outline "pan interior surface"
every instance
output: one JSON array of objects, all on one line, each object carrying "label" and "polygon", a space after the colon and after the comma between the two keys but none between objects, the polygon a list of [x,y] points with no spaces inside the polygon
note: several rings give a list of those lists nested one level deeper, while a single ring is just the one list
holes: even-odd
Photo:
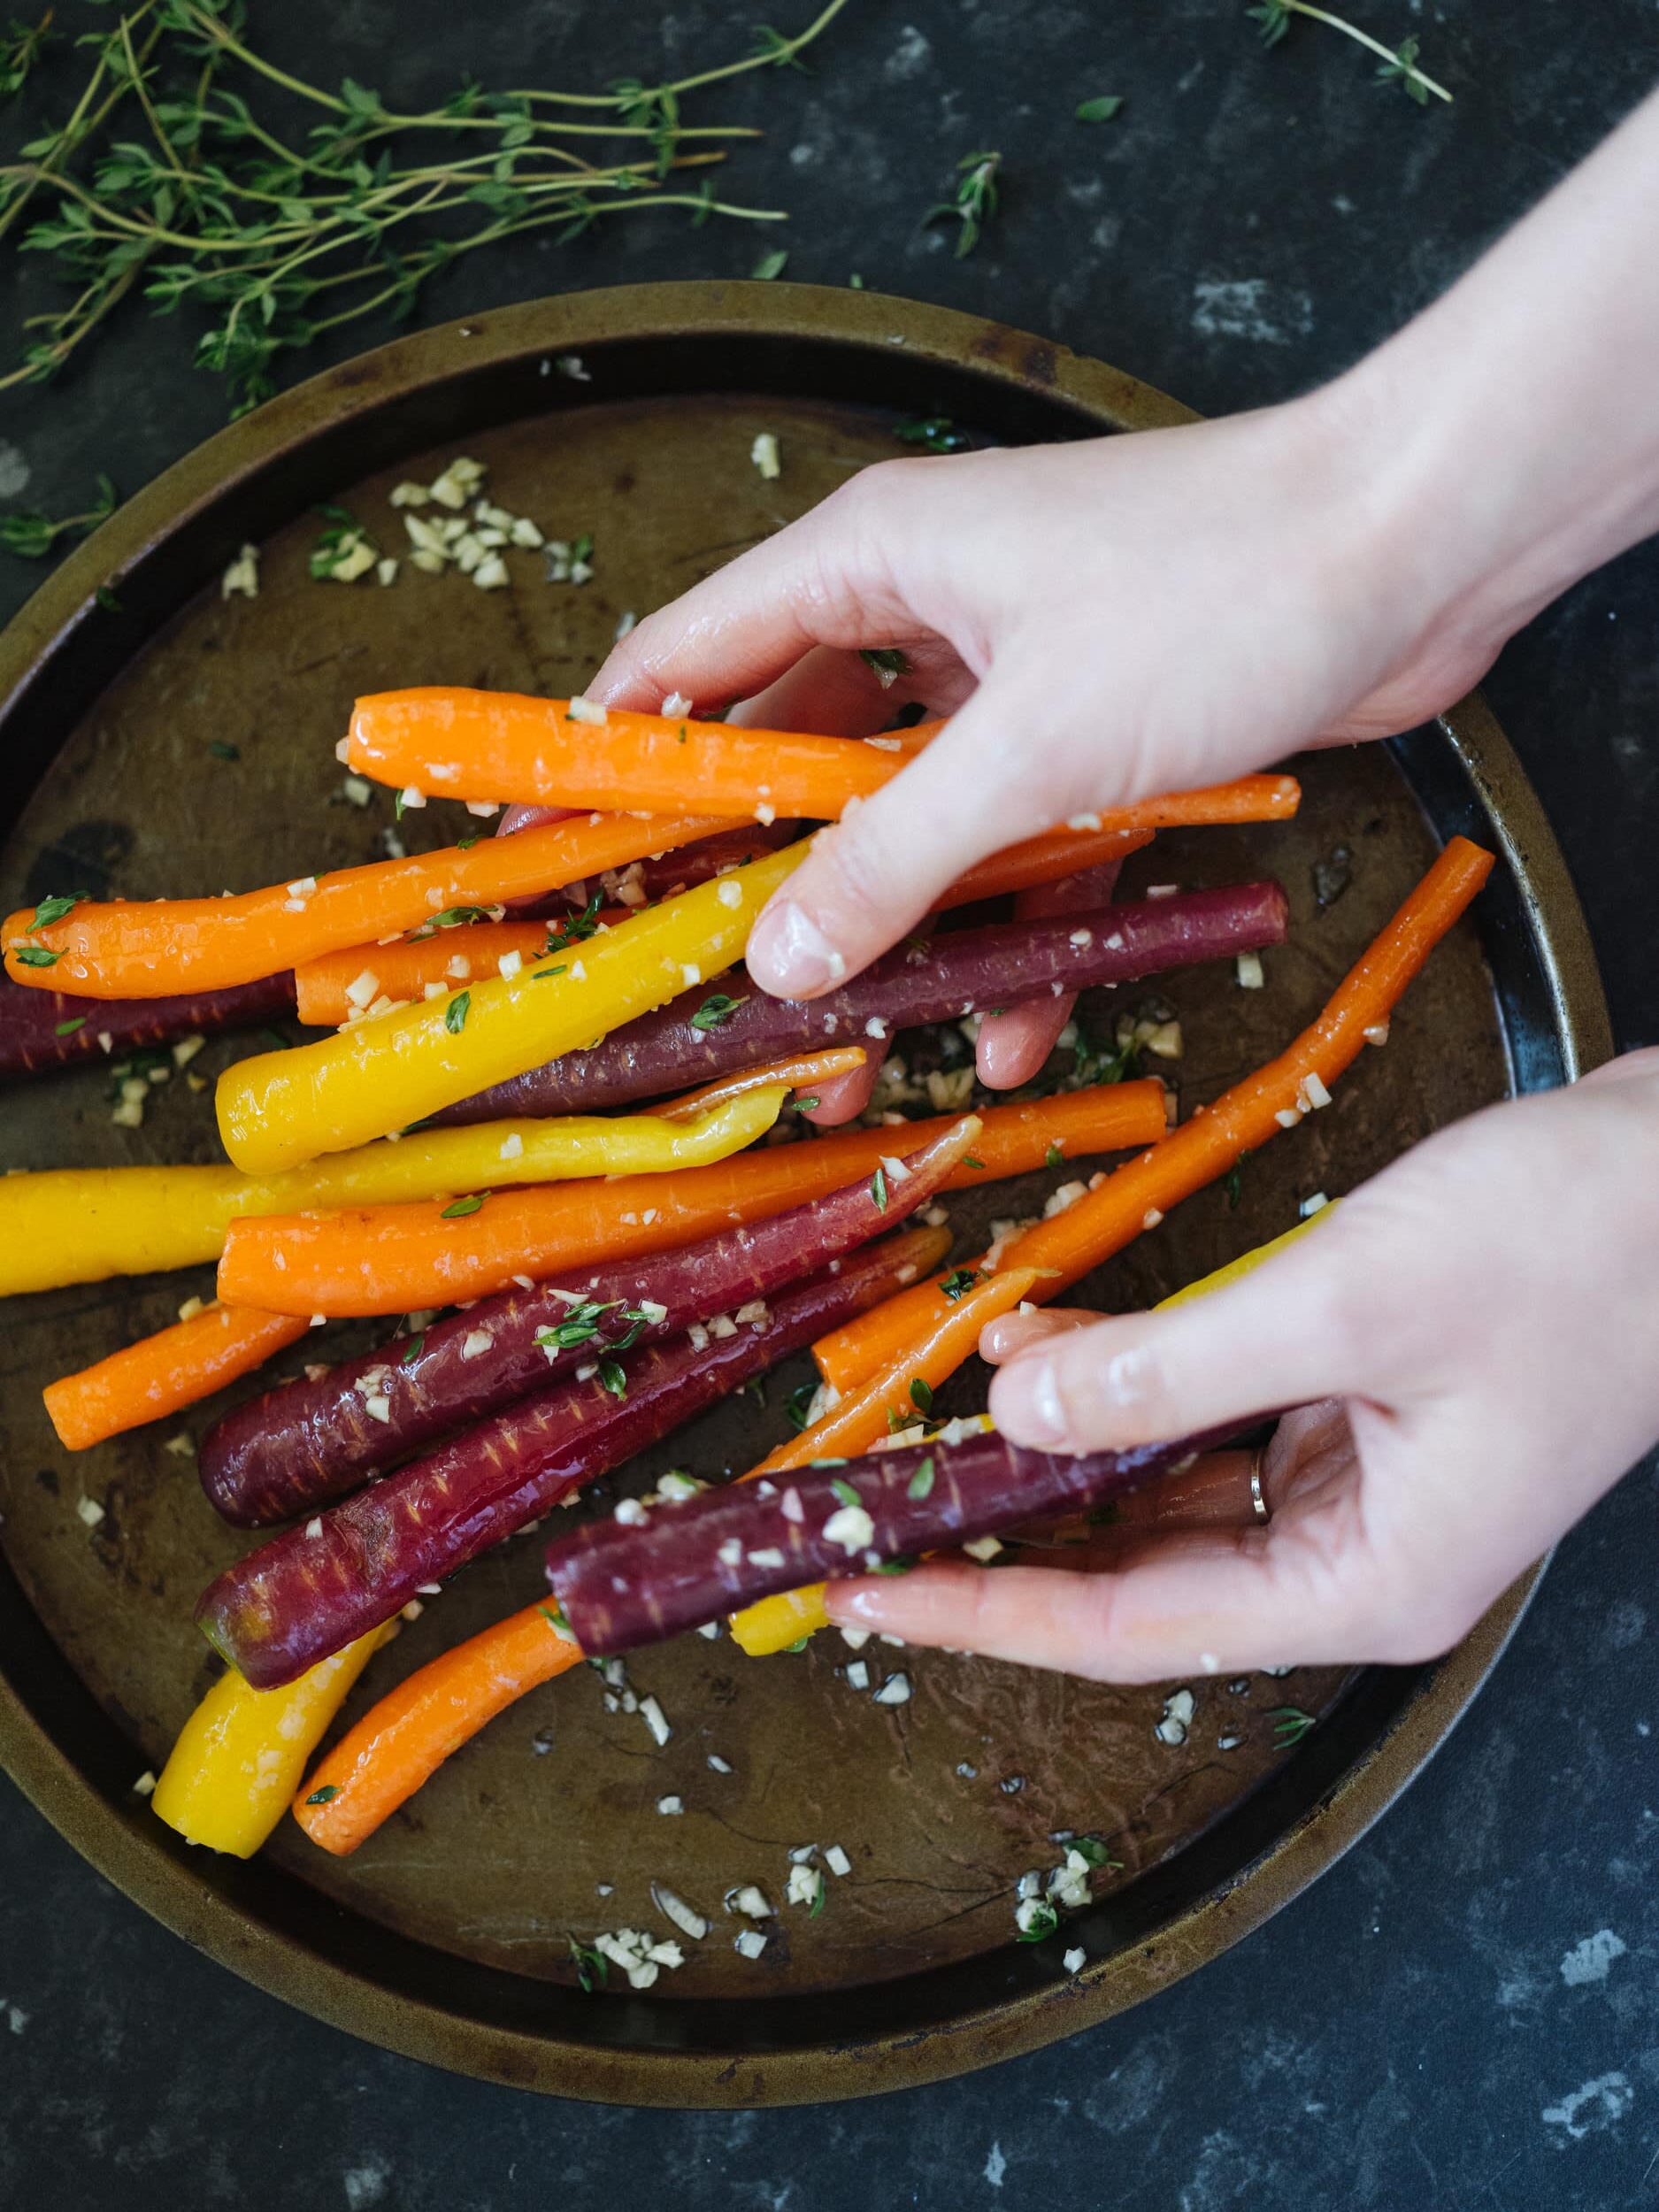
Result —
[{"label": "pan interior surface", "polygon": [[[1126,1689],[833,1635],[764,1663],[697,1636],[545,1686],[503,1715],[350,1859],[326,1858],[290,1823],[247,1865],[188,1851],[134,1797],[217,1669],[189,1619],[201,1587],[246,1547],[202,1499],[189,1444],[237,1394],[73,1457],[58,1447],[39,1400],[43,1384],[173,1318],[181,1298],[211,1293],[209,1270],[13,1301],[0,1382],[0,1753],[77,1845],[163,1918],[265,1985],[396,2048],[526,2085],[640,2102],[748,2102],[858,2093],[960,2070],[1087,2024],[1210,1955],[1312,1877],[1431,1751],[1508,1633],[1517,1593],[1442,1671],[1311,1670]],[[140,612],[76,619],[20,672],[0,877],[6,909],[54,892],[208,895],[441,844],[479,825],[442,802],[395,820],[389,793],[356,803],[333,752],[357,694],[441,682],[561,695],[581,687],[622,626],[767,536],[866,465],[905,450],[896,427],[936,395],[983,442],[1137,423],[1129,380],[1049,395],[1028,370],[910,360],[885,390],[878,353],[800,335],[756,349],[716,329],[701,363],[679,329],[586,355],[592,380],[573,390],[498,333],[496,369],[392,379],[345,457],[337,426],[352,389],[325,378],[255,465],[119,551]],[[1294,763],[1307,795],[1292,824],[1167,834],[1129,864],[1125,890],[1278,876],[1291,898],[1292,934],[1254,992],[1226,971],[1192,970],[1088,1010],[1179,1018],[1183,1056],[1160,1064],[1187,1115],[1295,1033],[1456,826],[1480,833],[1492,795],[1440,732],[1397,748],[1326,752]],[[1339,1196],[1432,1129],[1571,1064],[1538,962],[1533,895],[1522,879],[1449,940],[1327,1111],[1247,1162],[1234,1185],[1202,1193],[1080,1289],[1106,1310],[1139,1308],[1287,1226],[1314,1194]],[[0,1162],[16,1168],[214,1158],[211,1078],[268,1040],[220,1039],[153,1087],[141,1130],[117,1127],[104,1066],[0,1095]],[[593,538],[591,581],[549,581],[542,552],[513,549],[509,589],[416,570],[395,485],[429,482],[460,452],[485,465],[487,496],[557,541]],[[543,1528],[492,1553],[429,1601],[353,1693],[347,1720],[440,1651],[541,1593]],[[744,1467],[787,1432],[787,1398],[811,1371],[802,1358],[595,1487],[597,1510],[675,1464],[710,1477]],[[648,1996],[579,1990],[570,1946],[619,1926],[674,1933],[655,1897],[665,1886],[710,1918],[710,1934]],[[1094,1903],[1045,1945],[1014,1941],[1016,1882],[1062,1861],[1069,1832],[1105,1845]],[[317,582],[309,572],[325,495],[402,564],[393,584]],[[993,1220],[1034,1214],[1070,1168],[951,1201],[958,1250],[972,1253]],[[784,1901],[793,1850],[841,1845],[851,1863],[816,1917]],[[738,1954],[727,1895],[751,1883],[775,1906],[759,1959]],[[319,1328],[277,1371],[374,1342],[373,1324]],[[223,596],[218,572],[245,537],[261,546],[257,597]],[[901,1044],[916,1102],[967,1048]],[[1166,1696],[1184,1686],[1196,1703],[1183,1742],[1162,1740]],[[1272,1715],[1292,1706],[1317,1723],[1297,1749],[1282,1747]],[[984,1402],[978,1364],[940,1400],[947,1414]],[[778,439],[782,473],[764,479],[750,458],[758,434]],[[659,1747],[637,1709],[650,1695],[672,1730]],[[872,1692],[900,1676],[909,1697],[878,1705]],[[1090,1965],[1067,1977],[1059,1953],[1077,1943]]]}]

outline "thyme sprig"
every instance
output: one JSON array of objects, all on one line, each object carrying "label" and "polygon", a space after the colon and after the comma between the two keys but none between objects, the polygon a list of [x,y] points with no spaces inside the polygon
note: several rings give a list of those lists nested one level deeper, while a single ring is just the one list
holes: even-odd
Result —
[{"label": "thyme sprig", "polygon": [[1398,82],[1413,101],[1425,107],[1431,96],[1450,104],[1455,96],[1417,65],[1420,40],[1413,35],[1391,49],[1341,17],[1303,0],[1262,0],[1246,12],[1257,24],[1263,44],[1276,46],[1288,33],[1292,15],[1301,15],[1338,31],[1380,58],[1375,74],[1379,82]]},{"label": "thyme sprig", "polygon": [[950,199],[933,205],[923,219],[928,226],[941,219],[956,221],[959,227],[954,251],[956,257],[962,258],[972,253],[980,236],[984,226],[996,211],[999,199],[997,180],[1002,157],[998,151],[981,151],[966,155],[957,165],[959,180]]},{"label": "thyme sprig", "polygon": [[[77,42],[96,58],[71,114],[0,166],[0,237],[39,200],[21,247],[47,255],[73,288],[68,304],[32,319],[27,352],[0,387],[52,376],[138,286],[158,314],[201,309],[211,319],[197,346],[197,365],[226,378],[236,412],[271,395],[278,357],[372,312],[407,318],[429,277],[474,250],[548,227],[567,240],[610,215],[656,208],[770,223],[787,219],[783,210],[752,207],[677,182],[681,173],[724,162],[729,144],[760,134],[748,127],[685,122],[685,96],[755,70],[793,66],[847,4],[831,0],[794,36],[766,27],[741,58],[663,83],[629,77],[591,95],[528,88],[493,92],[470,79],[433,108],[404,112],[349,77],[333,88],[281,70],[251,44],[242,0],[129,0],[112,30]],[[13,24],[0,37],[0,97],[35,68],[46,32]]]},{"label": "thyme sprig", "polygon": [[12,552],[31,559],[46,557],[59,537],[72,531],[85,535],[113,512],[119,498],[114,485],[105,474],[96,478],[97,498],[93,507],[83,512],[55,519],[36,510],[14,510],[0,517],[0,544]]}]

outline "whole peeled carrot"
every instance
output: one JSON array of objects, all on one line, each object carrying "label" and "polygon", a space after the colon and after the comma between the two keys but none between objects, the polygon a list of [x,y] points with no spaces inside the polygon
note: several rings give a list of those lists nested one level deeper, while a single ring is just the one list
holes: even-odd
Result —
[{"label": "whole peeled carrot", "polygon": [[136,1047],[166,1045],[265,1024],[295,1010],[295,979],[285,972],[225,989],[159,998],[103,1000],[95,1007],[50,988],[23,989],[0,978],[0,1080],[87,1062],[119,1058]]},{"label": "whole peeled carrot", "polygon": [[[635,1176],[495,1193],[465,1215],[434,1204],[377,1207],[232,1222],[226,1235],[218,1285],[226,1302],[307,1313],[389,1315],[488,1295],[525,1275],[539,1279],[565,1270],[665,1250],[823,1195],[950,1127],[953,1118],[933,1118],[896,1128],[850,1129],[808,1141],[735,1155],[727,1161],[664,1175]],[[1068,1160],[1137,1147],[1156,1139],[1165,1120],[1162,1085],[1150,1080],[1092,1087],[1038,1101],[987,1108],[974,1155],[954,1172],[948,1187],[967,1187],[1042,1167],[1057,1153]]]},{"label": "whole peeled carrot", "polygon": [[[1369,1043],[1385,1043],[1390,1014],[1437,944],[1454,926],[1486,881],[1494,863],[1494,855],[1459,835],[1450,841],[1428,872],[1338,987],[1316,1020],[1279,1056],[1240,1080],[1140,1157],[1123,1165],[1064,1213],[1039,1223],[1003,1248],[1000,1263],[1044,1269],[1039,1297],[1054,1296],[1160,1222],[1170,1208],[1225,1174],[1240,1158],[1328,1102],[1329,1089]],[[826,1379],[844,1394],[888,1361],[915,1333],[939,1297],[938,1286],[928,1283],[816,1344],[813,1351]]]},{"label": "whole peeled carrot", "polygon": [[85,1449],[116,1434],[181,1410],[254,1369],[306,1334],[310,1321],[295,1316],[212,1304],[189,1319],[177,1323],[46,1387],[42,1394],[47,1412],[62,1443],[71,1450]]},{"label": "whole peeled carrot", "polygon": [[727,828],[726,820],[677,815],[669,818],[612,816],[564,821],[504,838],[330,872],[245,894],[180,900],[48,902],[12,913],[0,927],[6,972],[15,982],[84,999],[150,998],[220,989],[274,975],[332,952],[413,929],[457,907],[482,907],[539,893]]},{"label": "whole peeled carrot", "polygon": [[581,1663],[580,1646],[559,1627],[556,1609],[543,1600],[492,1625],[423,1666],[387,1694],[324,1757],[292,1801],[292,1814],[314,1843],[336,1856],[350,1854],[423,1785],[443,1762],[503,1709],[534,1688]]},{"label": "whole peeled carrot", "polygon": [[[766,822],[781,816],[838,819],[851,800],[868,798],[903,769],[913,749],[891,737],[857,741],[592,707],[586,703],[452,687],[419,687],[360,698],[352,717],[348,748],[351,766],[383,782],[464,799],[495,798],[564,806],[672,810],[692,791],[711,808]],[[1092,814],[1085,827],[1132,830],[1214,821],[1279,818],[1294,811],[1300,791],[1292,777],[1255,775],[1214,789],[1148,799]]]},{"label": "whole peeled carrot", "polygon": [[196,1618],[209,1640],[255,1688],[277,1687],[396,1613],[421,1586],[441,1580],[590,1479],[641,1450],[813,1338],[828,1317],[849,1317],[888,1292],[902,1271],[930,1263],[944,1247],[945,1232],[918,1228],[858,1252],[775,1298],[764,1322],[702,1343],[689,1334],[666,1345],[640,1345],[621,1365],[606,1359],[595,1375],[557,1380],[261,1547],[218,1578],[198,1602]]},{"label": "whole peeled carrot", "polygon": [[206,1495],[224,1517],[245,1527],[304,1517],[377,1471],[582,1364],[641,1340],[658,1342],[695,1325],[746,1311],[745,1328],[759,1319],[755,1303],[891,1228],[926,1202],[979,1135],[979,1122],[967,1116],[930,1143],[910,1150],[877,1191],[862,1176],[821,1199],[672,1252],[611,1266],[588,1264],[531,1288],[517,1286],[436,1325],[253,1398],[223,1417],[202,1439],[197,1465]]},{"label": "whole peeled carrot", "polygon": [[778,1483],[735,1484],[587,1523],[548,1546],[546,1568],[555,1598],[585,1655],[603,1657],[660,1640],[795,1586],[860,1574],[926,1553],[1002,1533],[1033,1519],[1090,1508],[1186,1463],[1238,1432],[1236,1422],[1185,1439],[1090,1455],[1048,1454],[1018,1448],[993,1432],[949,1444],[942,1440],[797,1471]]},{"label": "whole peeled carrot", "polygon": [[819,1043],[887,1039],[902,1030],[1094,987],[1111,987],[1283,942],[1288,906],[1280,886],[1270,879],[1056,917],[995,923],[903,942],[848,984],[808,1001],[790,1001],[759,992],[738,970],[714,995],[703,984],[613,1031],[590,1049],[570,1051],[443,1110],[434,1119],[446,1125],[517,1116],[595,1111],[650,1098],[695,1073],[713,1077]]},{"label": "whole peeled carrot", "polygon": [[372,1005],[410,1002],[436,992],[449,993],[462,985],[501,973],[503,961],[522,964],[548,954],[550,924],[539,920],[472,920],[456,926],[436,929],[383,946],[357,944],[302,964],[294,972],[296,1002],[300,1020],[313,1027],[336,1027],[360,1017]]}]

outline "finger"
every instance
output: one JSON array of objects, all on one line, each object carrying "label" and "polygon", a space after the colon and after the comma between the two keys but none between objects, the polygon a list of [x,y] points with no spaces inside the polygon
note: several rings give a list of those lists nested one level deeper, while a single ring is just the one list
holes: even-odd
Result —
[{"label": "finger", "polygon": [[1075,1574],[1047,1569],[936,1563],[902,1577],[862,1578],[828,1585],[826,1605],[832,1619],[843,1625],[895,1635],[907,1643],[943,1647],[1101,1679],[1133,1683],[1297,1664],[1387,1659],[1392,1654],[1361,1575],[1345,1569],[1340,1555],[1327,1561],[1297,1531],[1280,1532],[1268,1528],[1215,1528],[1167,1536],[1116,1572]]},{"label": "finger", "polygon": [[1579,1079],[1580,1084],[1604,1084],[1632,1079],[1651,1079],[1659,1074],[1659,1045],[1632,1051],[1603,1064]]},{"label": "finger", "polygon": [[[951,653],[938,668],[936,680],[931,668],[926,695],[909,675],[884,687],[879,674],[858,654],[817,647],[761,692],[733,707],[726,720],[748,727],[805,731],[860,739],[885,731],[900,708],[923,697],[950,712],[972,690],[972,680]],[[913,648],[907,657],[913,664],[923,657],[921,648]]]},{"label": "finger", "polygon": [[980,1333],[979,1356],[992,1365],[1001,1365],[1048,1338],[1097,1324],[1102,1317],[1096,1310],[1050,1308],[1028,1311],[1020,1309],[987,1322]]},{"label": "finger", "polygon": [[1388,1256],[1369,1231],[1364,1197],[1356,1194],[1314,1238],[1297,1240],[1248,1277],[1186,1304],[1103,1320],[1092,1328],[1053,1335],[1002,1366],[992,1384],[988,1406],[998,1428],[1016,1443],[1047,1449],[1083,1451],[1116,1448],[1170,1437],[1317,1398],[1383,1394],[1392,1379],[1408,1333],[1399,1327],[1400,1310],[1420,1294],[1421,1284],[1387,1281]]},{"label": "finger", "polygon": [[856,1119],[869,1105],[879,1077],[887,1049],[867,1049],[864,1064],[840,1076],[832,1077],[814,1086],[818,1105],[804,1110],[804,1118],[818,1126],[833,1127]]},{"label": "finger", "polygon": [[1055,799],[1040,789],[1022,749],[1008,742],[1008,733],[1029,719],[1028,709],[994,677],[987,680],[933,741],[887,785],[818,837],[808,857],[759,916],[746,956],[750,974],[764,990],[791,998],[810,998],[864,968],[926,914],[957,875],[985,855],[1049,826]]},{"label": "finger", "polygon": [[679,692],[703,708],[755,694],[780,677],[816,645],[853,651],[864,645],[901,641],[919,626],[895,572],[894,545],[900,530],[926,541],[925,515],[933,508],[931,464],[910,461],[887,464],[863,472],[802,518],[744,553],[668,606],[648,617],[615,644],[588,694],[606,705],[656,711],[664,695]]},{"label": "finger", "polygon": [[526,803],[511,803],[505,809],[496,826],[495,835],[511,835],[520,830],[545,826],[568,818],[574,810]]},{"label": "finger", "polygon": [[[1075,994],[1028,1002],[1000,1012],[993,1010],[983,1015],[976,1044],[976,1064],[979,1080],[990,1088],[1014,1088],[1033,1079],[1050,1056],[1075,1008]],[[1112,861],[1018,894],[1013,904],[1017,918],[1044,917],[1105,907],[1112,897],[1121,864]]]}]

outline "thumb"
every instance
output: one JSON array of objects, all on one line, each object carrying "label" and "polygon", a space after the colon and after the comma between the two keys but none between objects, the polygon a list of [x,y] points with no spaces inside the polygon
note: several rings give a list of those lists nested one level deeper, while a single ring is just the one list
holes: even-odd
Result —
[{"label": "thumb", "polygon": [[963,871],[990,853],[1051,826],[1056,800],[1033,772],[1030,744],[1014,744],[1011,732],[1029,735],[1030,703],[992,674],[927,747],[891,782],[816,838],[811,853],[757,919],[745,954],[749,973],[761,987],[777,995],[807,999],[859,972],[922,918]]},{"label": "thumb", "polygon": [[1090,1451],[1121,1448],[1321,1399],[1359,1396],[1385,1402],[1398,1365],[1400,1327],[1381,1325],[1401,1302],[1390,1278],[1387,1252],[1362,1217],[1363,1201],[1350,1198],[1328,1223],[1242,1279],[1187,1303],[1041,1335],[1002,1366],[990,1387],[989,1409],[996,1426],[1017,1444],[1049,1450]]}]

